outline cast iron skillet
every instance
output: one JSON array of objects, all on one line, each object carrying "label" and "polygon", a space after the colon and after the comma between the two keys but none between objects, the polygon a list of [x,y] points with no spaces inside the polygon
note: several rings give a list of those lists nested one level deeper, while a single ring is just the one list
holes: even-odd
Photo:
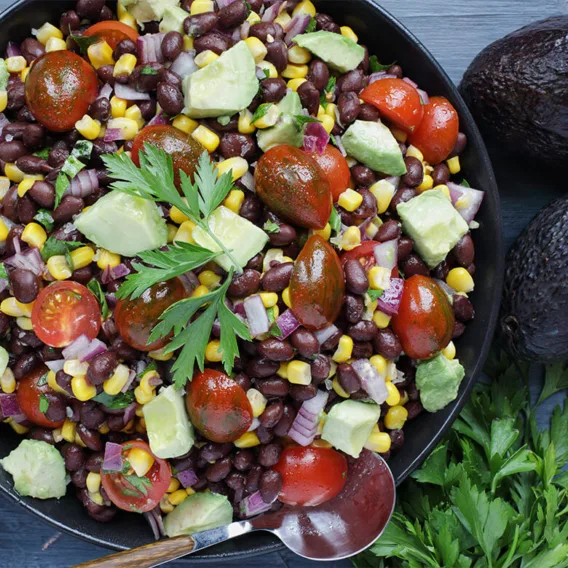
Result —
[{"label": "cast iron skillet", "polygon": [[[454,420],[467,399],[475,378],[482,368],[491,342],[498,312],[503,269],[503,246],[499,196],[489,157],[474,121],[452,82],[432,56],[413,35],[385,11],[370,0],[315,0],[319,10],[329,13],[341,25],[350,25],[364,45],[384,63],[398,61],[405,73],[431,94],[446,96],[456,107],[460,115],[461,130],[467,134],[470,143],[462,159],[462,170],[473,187],[485,190],[486,196],[478,218],[481,228],[474,232],[476,251],[476,289],[472,299],[476,310],[475,320],[469,324],[465,333],[457,342],[458,355],[467,372],[456,401],[441,411],[432,415],[425,413],[405,427],[405,446],[389,462],[397,483],[401,483],[429,454]],[[57,528],[99,545],[115,549],[122,549],[139,546],[152,540],[151,532],[142,518],[136,515],[118,514],[111,524],[101,524],[91,519],[73,494],[63,499],[43,501],[19,497],[13,489],[11,478],[0,469],[0,488],[2,493]],[[58,25],[61,13],[74,7],[74,1],[58,0],[19,0],[0,16],[0,53],[4,53],[8,40],[20,41],[29,36],[31,28],[39,28],[46,20]],[[221,545],[192,557],[188,562],[218,562],[223,559],[239,558],[278,550],[283,547],[273,536],[257,533]],[[21,439],[8,428],[3,428],[0,438],[0,456],[6,456]]]}]

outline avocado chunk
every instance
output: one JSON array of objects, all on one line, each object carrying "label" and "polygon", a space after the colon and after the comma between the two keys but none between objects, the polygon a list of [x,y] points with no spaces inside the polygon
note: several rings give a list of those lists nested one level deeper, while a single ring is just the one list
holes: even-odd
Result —
[{"label": "avocado chunk", "polygon": [[300,114],[302,110],[301,102],[298,94],[291,90],[278,104],[278,109],[282,114],[277,124],[270,128],[257,130],[257,140],[259,148],[264,152],[277,145],[289,145],[297,147],[301,147],[303,143],[303,133],[297,127],[294,120],[294,116]]},{"label": "avocado chunk", "polygon": [[9,355],[6,349],[5,348],[0,346],[0,377],[3,375],[6,370],[8,366],[9,360]]},{"label": "avocado chunk", "polygon": [[397,211],[402,221],[402,228],[404,233],[413,239],[416,250],[429,267],[433,268],[442,262],[458,242],[469,230],[468,224],[455,209],[448,198],[440,190],[428,190],[408,201],[397,206]]},{"label": "avocado chunk", "polygon": [[114,190],[101,198],[86,211],[80,214],[74,221],[76,228],[98,246],[115,253],[130,257],[134,256],[141,252],[163,246],[167,243],[167,227],[158,207],[154,202],[119,191]]},{"label": "avocado chunk", "polygon": [[191,534],[227,525],[232,522],[233,514],[232,506],[226,496],[215,493],[194,493],[188,497],[181,503],[170,513],[165,517],[164,522],[165,533],[168,537],[172,537],[187,534]]},{"label": "avocado chunk", "polygon": [[140,24],[153,21],[158,21],[162,19],[166,9],[170,7],[176,6],[179,4],[179,0],[120,0],[120,2],[124,7],[137,21]]},{"label": "avocado chunk", "polygon": [[0,90],[4,91],[7,90],[9,75],[9,74],[5,60],[0,58]]},{"label": "avocado chunk", "polygon": [[343,73],[354,70],[363,60],[365,56],[365,52],[364,48],[350,39],[339,34],[325,31],[318,31],[316,32],[303,34],[295,36],[294,41],[301,47],[307,49],[334,69]]},{"label": "avocado chunk", "polygon": [[7,457],[0,461],[0,465],[13,477],[15,490],[21,495],[42,499],[59,498],[64,496],[66,492],[66,471],[63,457],[55,447],[45,442],[37,440],[23,440],[16,449],[11,452]]},{"label": "avocado chunk", "polygon": [[[223,206],[219,206],[211,215],[209,219],[209,228],[230,252],[240,266],[244,267],[252,257],[261,252],[268,241],[268,236],[262,229]],[[200,227],[196,227],[193,231],[192,236],[197,244],[212,251],[217,252],[221,250],[218,244]],[[221,266],[224,270],[229,271],[233,264],[226,254],[215,258],[215,262]]]},{"label": "avocado chunk", "polygon": [[461,382],[465,375],[465,371],[463,367],[457,359],[449,360],[441,353],[431,359],[423,362],[418,365],[416,373],[416,385],[420,393],[420,399],[423,406],[428,412],[435,412],[443,408],[456,399]]},{"label": "avocado chunk", "polygon": [[186,18],[190,16],[190,14],[178,6],[171,6],[164,11],[163,18],[159,25],[159,31],[162,33],[167,33],[172,31],[176,31],[184,35],[184,22]]},{"label": "avocado chunk", "polygon": [[346,400],[331,407],[324,424],[322,438],[330,443],[336,448],[355,458],[358,458],[373,428],[380,418],[381,410],[380,405],[352,400]]},{"label": "avocado chunk", "polygon": [[256,67],[253,55],[245,43],[241,41],[225,52],[217,59],[205,67],[186,77],[183,82],[183,89],[185,100],[185,106],[184,113],[193,118],[217,117],[226,115],[230,116],[248,107],[259,90],[259,81],[256,75]]},{"label": "avocado chunk", "polygon": [[173,385],[164,389],[149,403],[143,406],[143,411],[150,447],[153,453],[159,458],[166,459],[178,457],[187,453],[195,443],[193,427],[188,418],[182,394]]},{"label": "avocado chunk", "polygon": [[357,120],[345,132],[341,139],[346,152],[363,164],[376,171],[393,176],[400,176],[406,174],[406,168],[400,147],[389,128],[380,122],[361,121]]}]

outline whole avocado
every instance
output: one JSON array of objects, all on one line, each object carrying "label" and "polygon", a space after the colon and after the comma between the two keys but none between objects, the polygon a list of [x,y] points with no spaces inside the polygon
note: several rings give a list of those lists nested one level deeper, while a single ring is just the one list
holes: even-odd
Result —
[{"label": "whole avocado", "polygon": [[502,306],[501,331],[505,346],[511,354],[520,358],[544,362],[551,362],[568,359],[568,325],[566,321],[568,306],[568,225],[568,196],[555,200],[538,213],[513,245],[508,255]]},{"label": "whole avocado", "polygon": [[507,150],[550,163],[559,165],[568,161],[568,14],[540,21],[523,28],[490,45],[478,55],[464,75],[460,90],[479,125],[487,134],[491,134],[504,144]]}]

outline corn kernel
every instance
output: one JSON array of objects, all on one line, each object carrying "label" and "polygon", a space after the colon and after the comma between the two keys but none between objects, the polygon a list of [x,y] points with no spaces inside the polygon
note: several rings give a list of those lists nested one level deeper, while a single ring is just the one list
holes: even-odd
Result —
[{"label": "corn kernel", "polygon": [[30,247],[35,248],[41,248],[47,240],[47,236],[46,232],[42,226],[37,223],[33,222],[27,224],[23,231],[21,236],[21,240],[27,243]]},{"label": "corn kernel", "polygon": [[447,284],[451,287],[458,292],[468,293],[474,291],[474,281],[471,275],[466,269],[461,267],[451,269],[446,279]]},{"label": "corn kernel", "polygon": [[278,370],[276,373],[280,378],[287,379],[288,377],[288,362],[281,362]]},{"label": "corn kernel", "polygon": [[331,235],[331,227],[329,223],[327,223],[323,230],[313,230],[312,234],[317,235],[321,237],[326,241],[330,239]]},{"label": "corn kernel", "polygon": [[170,219],[176,223],[180,225],[184,222],[189,220],[189,219],[180,209],[175,206],[172,206],[169,213]]},{"label": "corn kernel", "polygon": [[128,26],[136,31],[138,31],[138,29],[137,24],[135,19],[132,15],[127,12],[126,13],[119,17],[119,21],[123,24],[127,25]]},{"label": "corn kernel", "polygon": [[252,25],[256,23],[261,22],[261,17],[255,12],[251,10],[248,17],[246,21],[250,23]]},{"label": "corn kernel", "polygon": [[355,226],[351,226],[345,231],[341,237],[340,248],[347,251],[352,250],[360,244],[361,240],[361,236],[360,229]]},{"label": "corn kernel", "polygon": [[234,189],[229,192],[229,194],[224,201],[223,205],[232,211],[236,214],[239,214],[241,206],[244,200],[245,196],[244,192],[239,189]]},{"label": "corn kernel", "polygon": [[248,48],[253,56],[255,63],[259,63],[260,61],[264,60],[267,54],[267,48],[261,40],[256,37],[250,36],[245,41]]},{"label": "corn kernel", "polygon": [[188,35],[184,35],[183,38],[183,51],[189,51],[194,49],[194,38]]},{"label": "corn kernel", "polygon": [[[4,112],[6,110],[8,101],[8,95],[6,90],[0,90],[0,112]],[[22,81],[25,82],[25,78],[22,78]],[[22,73],[24,72],[23,70]]]},{"label": "corn kernel", "polygon": [[55,443],[59,443],[62,441],[63,441],[62,433],[62,429],[61,428],[57,428],[52,431],[53,438],[55,442]]},{"label": "corn kernel", "polygon": [[170,483],[167,490],[167,493],[172,493],[176,491],[180,488],[180,483],[178,479],[174,477],[172,477],[170,481]]},{"label": "corn kernel", "polygon": [[128,107],[125,113],[124,117],[133,120],[137,123],[139,130],[144,126],[145,122],[140,109],[135,103],[134,105]]},{"label": "corn kernel", "polygon": [[220,140],[218,135],[214,132],[203,125],[199,125],[191,134],[191,137],[198,142],[210,153],[215,151],[220,144]]},{"label": "corn kernel", "polygon": [[281,25],[285,30],[290,21],[291,23],[292,18],[287,11],[284,10],[274,19],[273,23],[277,23]]},{"label": "corn kernel", "polygon": [[61,30],[55,26],[48,22],[46,22],[37,30],[36,37],[37,40],[45,46],[47,42],[50,38],[56,37],[55,38],[63,39],[63,34]]},{"label": "corn kernel", "polygon": [[268,79],[269,78],[277,78],[278,76],[278,72],[275,66],[271,63],[265,60],[258,62],[257,67],[259,67],[264,72]]},{"label": "corn kernel", "polygon": [[97,391],[96,387],[88,382],[85,376],[74,376],[71,381],[71,387],[73,394],[78,400],[83,401],[87,401],[92,399],[97,395]]},{"label": "corn kernel", "polygon": [[16,320],[17,326],[26,331],[30,331],[33,330],[33,325],[30,317],[20,317]]},{"label": "corn kernel", "polygon": [[297,4],[293,11],[293,16],[302,15],[308,15],[315,18],[316,13],[316,9],[313,3],[309,0],[303,0],[298,4]]},{"label": "corn kernel", "polygon": [[109,433],[110,429],[107,423],[105,422],[98,428],[98,432],[103,435],[105,435]]},{"label": "corn kernel", "polygon": [[151,384],[150,382],[160,378],[158,373],[154,369],[145,373],[142,377],[140,381],[139,387],[148,395],[152,395],[156,387]]},{"label": "corn kernel", "polygon": [[92,472],[92,471],[87,474],[86,481],[86,488],[90,493],[94,493],[99,492],[101,484],[101,477],[100,473]]},{"label": "corn kernel", "polygon": [[73,270],[77,270],[85,267],[89,265],[93,261],[94,253],[93,249],[88,246],[84,246],[76,249],[70,252],[70,256],[72,261],[72,266]]},{"label": "corn kernel", "polygon": [[250,134],[255,132],[256,128],[252,123],[252,119],[253,115],[247,108],[239,113],[238,125],[238,129],[239,133],[244,134]]},{"label": "corn kernel", "polygon": [[377,354],[372,356],[369,360],[373,366],[381,376],[385,377],[387,372],[387,360],[382,356]]},{"label": "corn kernel", "polygon": [[65,361],[63,369],[66,374],[73,377],[78,376],[85,376],[87,372],[89,366],[87,362],[82,362],[78,359],[70,359]]},{"label": "corn kernel", "polygon": [[249,401],[253,412],[253,417],[257,418],[263,413],[266,408],[267,404],[267,399],[261,392],[253,388],[248,389],[246,394]]},{"label": "corn kernel", "polygon": [[347,361],[351,358],[353,349],[353,339],[347,335],[342,335],[340,339],[336,350],[332,358],[335,362],[339,363],[343,363]]},{"label": "corn kernel", "polygon": [[25,176],[22,180],[18,185],[18,197],[23,197],[27,192],[35,183],[39,179],[43,179],[43,176],[39,177],[40,176]]},{"label": "corn kernel", "polygon": [[402,406],[406,405],[409,401],[409,396],[407,392],[405,391],[404,391],[401,396],[401,399],[399,404]]},{"label": "corn kernel", "polygon": [[338,205],[347,211],[352,212],[356,210],[361,204],[363,200],[363,196],[359,193],[352,189],[347,189],[342,193],[340,195],[338,201]]},{"label": "corn kernel", "polygon": [[103,390],[108,394],[113,396],[119,394],[126,384],[130,374],[130,369],[123,364],[119,364],[115,369],[113,375],[103,383]]},{"label": "corn kernel", "polygon": [[207,361],[212,362],[221,362],[222,360],[223,353],[220,347],[220,340],[212,340],[207,344],[205,352],[205,357]]},{"label": "corn kernel", "polygon": [[191,134],[199,125],[199,123],[183,114],[178,114],[172,122],[172,126],[183,132],[187,134]]},{"label": "corn kernel", "polygon": [[336,117],[337,105],[333,103],[328,103],[325,109],[325,114],[331,117],[335,120]]},{"label": "corn kernel", "polygon": [[29,432],[29,428],[25,427],[20,424],[15,422],[11,419],[9,419],[9,423],[12,428],[17,434],[22,435],[27,434],[25,433]]},{"label": "corn kernel", "polygon": [[375,429],[373,429],[369,437],[365,443],[364,448],[379,453],[385,453],[389,451],[391,446],[391,439],[388,433],[384,432],[379,432],[378,427]]},{"label": "corn kernel", "polygon": [[453,175],[458,174],[461,170],[460,160],[459,156],[455,156],[447,160],[447,165],[451,174]]},{"label": "corn kernel", "polygon": [[167,514],[171,513],[174,509],[174,507],[169,501],[169,497],[168,495],[164,495],[160,501],[160,509],[163,514]]},{"label": "corn kernel", "polygon": [[335,119],[327,114],[326,115],[322,117],[321,121],[322,125],[328,134],[332,134],[331,133],[335,125]]},{"label": "corn kernel", "polygon": [[94,140],[99,136],[101,128],[100,124],[88,115],[86,113],[81,119],[75,123],[75,127],[82,136],[88,140]]},{"label": "corn kernel", "polygon": [[298,88],[304,83],[308,80],[304,78],[298,78],[296,79],[292,79],[287,82],[287,88],[293,90],[291,91],[297,92]]},{"label": "corn kernel", "polygon": [[58,280],[64,280],[70,278],[72,274],[71,270],[64,255],[54,255],[48,259],[47,263],[47,267],[49,272],[54,279]]},{"label": "corn kernel", "polygon": [[311,384],[312,379],[311,368],[309,364],[305,362],[297,360],[293,360],[288,363],[287,370],[287,378],[290,383],[294,384],[303,385],[307,385]]},{"label": "corn kernel", "polygon": [[16,381],[13,373],[11,369],[7,368],[6,369],[0,378],[0,387],[3,392],[9,394],[14,393],[16,389]]},{"label": "corn kernel", "polygon": [[453,360],[455,358],[456,354],[456,349],[455,344],[451,340],[449,343],[442,351],[443,356],[449,360]]},{"label": "corn kernel", "polygon": [[384,290],[388,288],[390,284],[392,270],[383,267],[377,266],[373,266],[369,271],[368,275],[370,287],[375,290]]},{"label": "corn kernel", "polygon": [[399,404],[401,399],[400,393],[395,385],[390,381],[386,382],[386,387],[388,392],[388,396],[385,402],[390,406],[395,406]]},{"label": "corn kernel", "polygon": [[407,149],[406,153],[406,157],[414,157],[418,159],[421,163],[424,159],[424,157],[422,153],[419,149],[412,145],[410,145]]},{"label": "corn kernel", "polygon": [[210,292],[210,291],[206,286],[200,285],[193,292],[191,296],[191,298],[198,298],[204,296]]},{"label": "corn kernel", "polygon": [[387,428],[391,430],[402,429],[408,417],[408,411],[403,406],[397,405],[399,406],[392,406],[387,412],[384,419],[384,423]]},{"label": "corn kernel", "polygon": [[451,200],[451,197],[449,189],[447,185],[442,184],[433,188],[433,190],[436,190],[442,192],[447,199]]},{"label": "corn kernel", "polygon": [[391,316],[390,316],[379,310],[376,310],[373,315],[373,321],[379,329],[385,329],[390,325]]},{"label": "corn kernel", "polygon": [[355,33],[350,27],[346,26],[342,26],[340,29],[341,33],[341,35],[351,40],[356,43],[358,42],[358,37]]},{"label": "corn kernel", "polygon": [[332,387],[333,389],[340,397],[345,398],[350,398],[350,394],[343,389],[340,384],[337,377],[335,377],[332,382]]},{"label": "corn kernel", "polygon": [[120,129],[122,132],[122,137],[125,141],[133,139],[139,131],[139,127],[137,122],[129,118],[123,117],[113,118],[107,122],[107,129]]},{"label": "corn kernel", "polygon": [[282,293],[282,299],[285,305],[289,308],[291,308],[291,304],[290,293],[289,287],[286,287]]},{"label": "corn kernel", "polygon": [[49,38],[45,46],[45,51],[48,52],[58,51],[67,49],[67,45],[65,40],[58,38],[53,37]]},{"label": "corn kernel", "polygon": [[221,277],[214,272],[210,270],[204,270],[199,274],[198,278],[201,284],[211,289],[217,287],[220,283]]},{"label": "corn kernel", "polygon": [[10,297],[3,300],[0,304],[0,311],[7,315],[11,317],[21,317],[25,315],[24,313],[18,305],[17,301],[14,297]]},{"label": "corn kernel", "polygon": [[129,76],[133,71],[137,63],[137,59],[135,55],[129,53],[125,53],[119,57],[115,65],[113,72],[113,77],[122,76]]},{"label": "corn kernel", "polygon": [[9,229],[4,220],[0,219],[0,242],[5,242],[9,233]]},{"label": "corn kernel", "polygon": [[257,119],[253,123],[256,128],[261,129],[269,128],[273,126],[278,122],[280,115],[280,111],[277,105],[271,104],[264,115]]},{"label": "corn kernel", "polygon": [[247,432],[233,442],[236,447],[241,449],[248,448],[260,445],[260,441],[258,437],[255,432]]},{"label": "corn kernel", "polygon": [[428,175],[424,175],[424,177],[422,183],[418,186],[416,188],[418,192],[423,192],[429,190],[433,188],[433,180],[432,176]]},{"label": "corn kernel", "polygon": [[70,394],[61,387],[59,385],[56,380],[56,374],[55,372],[50,370],[47,375],[47,383],[55,392],[68,396]]},{"label": "corn kernel", "polygon": [[101,41],[90,45],[87,50],[87,53],[90,61],[94,68],[97,69],[104,65],[110,65],[114,64],[113,54],[113,50],[109,44],[105,41]]},{"label": "corn kernel", "polygon": [[214,2],[211,0],[196,0],[191,4],[190,13],[192,15],[197,15],[203,13],[210,12],[214,12]]},{"label": "corn kernel", "polygon": [[259,294],[265,308],[271,308],[275,306],[278,302],[278,294],[274,292],[262,292]]},{"label": "corn kernel", "polygon": [[61,435],[64,440],[70,443],[75,443],[76,427],[76,423],[72,422],[68,419],[65,419],[64,423],[61,429]]},{"label": "corn kernel", "polygon": [[295,79],[306,78],[309,70],[307,65],[303,64],[304,65],[298,65],[289,63],[286,68],[282,71],[281,76],[287,79]]},{"label": "corn kernel", "polygon": [[217,173],[218,177],[220,177],[224,174],[230,172],[232,176],[232,181],[234,182],[241,178],[247,172],[249,168],[248,163],[244,158],[238,157],[233,157],[222,161],[216,165]]},{"label": "corn kernel", "polygon": [[206,50],[196,55],[195,59],[195,63],[200,69],[205,67],[220,57],[218,54],[211,50]]},{"label": "corn kernel", "polygon": [[124,117],[127,106],[127,101],[114,96],[110,100],[111,110],[111,114],[112,118],[119,118]]},{"label": "corn kernel", "polygon": [[390,127],[390,128],[393,135],[397,141],[398,142],[402,143],[406,143],[408,136],[407,132],[403,131],[403,130],[393,126]]},{"label": "corn kernel", "polygon": [[131,466],[138,477],[144,477],[152,467],[154,464],[155,460],[152,454],[143,449],[135,447],[128,452],[128,460]]},{"label": "corn kernel", "polygon": [[19,73],[25,68],[27,64],[25,58],[22,56],[11,56],[13,57],[8,57],[5,61],[8,72],[13,73]]},{"label": "corn kernel", "polygon": [[295,64],[306,64],[310,62],[311,58],[311,54],[308,50],[297,45],[292,46],[294,47],[289,48],[288,53],[288,62]]},{"label": "corn kernel", "polygon": [[369,190],[375,197],[377,201],[377,206],[378,214],[382,214],[386,212],[396,191],[395,185],[386,180],[380,180],[371,186]]},{"label": "corn kernel", "polygon": [[99,249],[97,255],[98,253],[97,261],[97,265],[102,271],[106,268],[113,268],[117,266],[121,263],[121,259],[120,255],[111,252],[105,249]]},{"label": "corn kernel", "polygon": [[168,495],[168,499],[171,504],[175,506],[176,506],[183,502],[188,496],[187,492],[183,489],[179,489],[173,493]]},{"label": "corn kernel", "polygon": [[139,386],[134,389],[134,393],[136,400],[138,404],[143,405],[147,404],[152,401],[155,397],[155,391],[152,392],[152,394],[145,393]]},{"label": "corn kernel", "polygon": [[4,172],[8,179],[14,183],[20,183],[24,178],[24,173],[17,167],[15,163],[7,163],[4,168]]},{"label": "corn kernel", "polygon": [[134,418],[127,423],[127,425],[120,431],[129,434],[130,434],[134,433],[135,429],[135,423]]}]

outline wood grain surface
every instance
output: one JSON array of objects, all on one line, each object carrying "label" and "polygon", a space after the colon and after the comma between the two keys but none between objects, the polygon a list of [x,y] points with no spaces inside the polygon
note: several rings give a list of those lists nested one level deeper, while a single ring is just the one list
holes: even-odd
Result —
[{"label": "wood grain surface", "polygon": [[[455,82],[459,82],[465,70],[476,54],[488,44],[522,26],[551,15],[568,12],[568,0],[442,0],[378,0],[380,4],[402,21],[437,58]],[[0,568],[64,568],[108,554],[107,550],[57,532],[11,503],[1,500],[0,508]],[[490,150],[500,187],[507,248],[542,206],[566,191],[566,183],[550,179],[543,167],[505,157],[501,148],[491,146]],[[223,565],[232,568],[317,568],[323,564],[303,560],[291,553],[283,553],[261,556]],[[550,400],[541,417],[541,422],[546,421],[551,409],[561,395]],[[325,564],[330,568],[348,568],[353,565],[348,561]],[[168,564],[173,568],[180,568],[190,565],[186,560]],[[0,11],[10,4],[10,0],[0,0]],[[538,371],[532,388],[538,392]],[[346,11],[350,0],[345,0]]]}]

